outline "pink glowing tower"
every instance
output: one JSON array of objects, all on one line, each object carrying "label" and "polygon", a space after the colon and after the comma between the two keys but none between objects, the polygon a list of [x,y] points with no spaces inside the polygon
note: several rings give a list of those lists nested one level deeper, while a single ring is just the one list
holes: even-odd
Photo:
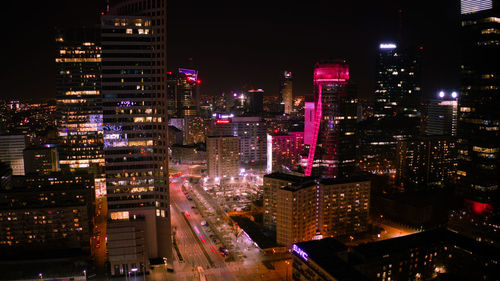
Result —
[{"label": "pink glowing tower", "polygon": [[[305,173],[305,176],[320,176],[326,178],[332,178],[338,176],[338,155],[337,151],[339,139],[340,129],[338,120],[340,115],[339,109],[339,105],[346,95],[346,88],[349,78],[349,71],[348,66],[345,61],[336,61],[332,63],[316,63],[314,73],[314,118],[312,126],[308,127],[307,130],[312,130],[312,136]],[[306,135],[311,134],[311,132],[305,132]]]}]

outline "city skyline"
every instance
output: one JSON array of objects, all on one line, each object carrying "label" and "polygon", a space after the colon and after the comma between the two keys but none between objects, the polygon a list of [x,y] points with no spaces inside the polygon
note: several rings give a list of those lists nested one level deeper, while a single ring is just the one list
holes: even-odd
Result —
[{"label": "city skyline", "polygon": [[57,0],[25,6],[9,2],[8,9],[25,12],[19,21],[20,12],[8,14],[16,24],[7,27],[0,76],[4,84],[0,97],[0,253],[0,280],[237,281],[245,280],[302,281],[496,280],[500,255],[499,187],[500,161],[500,0],[453,0],[407,3],[394,0],[364,3],[272,3],[186,3],[175,0],[96,0],[72,2]]},{"label": "city skyline", "polygon": [[[173,72],[179,67],[198,68],[202,82],[201,94],[216,95],[238,89],[263,88],[267,95],[279,96],[280,76],[285,69],[294,73],[294,96],[312,95],[312,69],[317,60],[325,58],[344,58],[351,66],[351,80],[358,85],[360,97],[372,99],[375,85],[373,77],[377,48],[380,42],[397,42],[400,33],[405,43],[424,46],[423,71],[423,95],[428,96],[443,88],[458,89],[458,51],[447,48],[457,43],[459,5],[454,1],[444,1],[430,5],[400,4],[395,1],[387,1],[381,5],[368,3],[361,7],[352,4],[342,3],[337,8],[326,4],[325,10],[317,11],[311,6],[300,7],[292,4],[284,6],[261,6],[257,3],[239,7],[232,5],[215,4],[211,6],[204,4],[188,7],[178,1],[170,1],[168,13],[168,69]],[[7,86],[2,92],[2,97],[15,98],[55,98],[53,39],[55,35],[54,29],[60,27],[95,27],[99,22],[99,17],[105,10],[105,0],[69,4],[59,1],[46,4],[34,4],[35,9],[25,10],[30,16],[19,26],[8,30],[4,62],[13,62],[10,52],[20,52],[28,54],[17,59],[12,69],[3,68],[1,75],[8,80],[17,81],[20,73],[34,77],[37,86],[27,85]],[[326,37],[325,44],[313,44],[318,36]],[[8,3],[13,11],[21,9],[20,4]],[[36,49],[30,48],[29,43],[34,41],[38,43]],[[29,25],[32,35],[26,37],[26,29]],[[344,38],[341,45],[336,38],[340,36]],[[50,17],[40,16],[39,10]],[[403,23],[401,32],[399,22]],[[424,16],[427,20],[421,21]]]}]

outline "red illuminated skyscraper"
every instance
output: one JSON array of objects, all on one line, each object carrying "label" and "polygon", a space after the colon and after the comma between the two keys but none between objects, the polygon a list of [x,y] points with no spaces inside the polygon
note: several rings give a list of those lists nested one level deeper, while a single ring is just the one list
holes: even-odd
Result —
[{"label": "red illuminated skyscraper", "polygon": [[314,89],[315,109],[312,130],[312,143],[309,150],[307,165],[305,172],[305,176],[319,176],[325,178],[333,178],[339,176],[345,176],[355,164],[355,137],[356,105],[357,101],[347,96],[347,88],[349,77],[349,68],[345,61],[341,60],[330,63],[320,63],[316,64],[314,72]]}]

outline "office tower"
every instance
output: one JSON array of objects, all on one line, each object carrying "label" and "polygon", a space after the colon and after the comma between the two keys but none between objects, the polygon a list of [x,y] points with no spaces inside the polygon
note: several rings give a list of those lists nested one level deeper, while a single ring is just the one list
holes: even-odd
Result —
[{"label": "office tower", "polygon": [[314,121],[315,103],[313,102],[305,102],[304,117],[304,143],[307,147],[308,146],[312,145],[313,141]]},{"label": "office tower", "polygon": [[239,145],[238,137],[232,136],[209,136],[206,141],[207,145],[207,157],[208,175],[210,179],[214,180],[226,178],[233,178],[238,177],[239,171],[239,163],[238,159]]},{"label": "office tower", "polygon": [[356,114],[357,100],[350,98],[347,94],[347,86],[349,78],[349,68],[345,61],[336,61],[332,63],[316,63],[314,73],[314,120],[312,138],[312,143],[309,150],[307,165],[305,172],[305,176],[319,176],[323,178],[333,178],[339,176],[346,177],[354,167],[355,163],[355,127],[357,118]]},{"label": "office tower", "polygon": [[376,76],[374,117],[378,118],[393,117],[399,114],[403,114],[410,117],[413,117],[418,114],[419,110],[418,106],[421,98],[420,73],[420,59],[423,48],[420,47],[415,50],[403,50],[403,48],[395,43],[381,43],[379,46],[379,53],[377,58],[376,71]]},{"label": "office tower", "polygon": [[[458,175],[459,183],[466,198],[479,203],[489,204],[493,202],[498,195],[500,168],[500,93],[500,65],[496,62],[500,61],[500,47],[498,43],[500,39],[500,3],[496,1],[481,1],[461,0],[461,26],[460,30],[462,55],[461,68],[461,87],[459,100],[458,135]],[[494,206],[494,213],[498,213],[498,207]]]},{"label": "office tower", "polygon": [[12,175],[16,176],[19,175],[25,175],[23,152],[26,145],[26,139],[25,135],[0,135],[0,161],[10,165],[12,171]]},{"label": "office tower", "polygon": [[281,98],[284,108],[284,113],[286,114],[290,114],[293,110],[293,84],[292,73],[288,71],[284,71],[283,75],[281,78],[280,92]]},{"label": "office tower", "polygon": [[263,100],[264,90],[260,89],[252,89],[247,92],[246,97],[245,111],[247,116],[262,116],[263,112]]},{"label": "office tower", "polygon": [[448,230],[437,229],[380,241],[365,243],[355,246],[349,247],[333,238],[303,242],[294,244],[292,248],[293,261],[292,272],[293,279],[298,281],[315,280],[333,281],[338,280],[459,280],[486,280],[495,279],[497,275],[498,256],[493,249]]},{"label": "office tower", "polygon": [[276,242],[290,248],[292,243],[311,240],[315,238],[350,235],[366,231],[368,223],[370,190],[371,182],[363,178],[337,179],[321,179],[310,177],[303,177],[279,173],[274,173],[264,176],[264,212],[263,219],[265,228],[276,230]]},{"label": "office tower", "polygon": [[441,187],[454,182],[456,174],[456,142],[454,138],[450,136],[423,136],[397,141],[396,174],[396,185],[403,187],[406,189],[413,187],[426,187],[430,186]]},{"label": "office tower", "polygon": [[40,147],[30,147],[25,149],[23,153],[24,157],[24,162],[25,174],[48,174],[59,171],[59,165],[58,150],[56,145],[47,144]]},{"label": "office tower", "polygon": [[457,92],[448,93],[448,94],[441,90],[438,95],[439,99],[430,100],[427,106],[425,132],[426,135],[439,135],[456,136],[457,132],[458,102],[457,100],[458,96]]},{"label": "office tower", "polygon": [[102,58],[102,81],[104,132],[104,145],[106,164],[106,179],[108,199],[108,212],[111,219],[108,225],[108,229],[112,235],[108,235],[108,245],[116,244],[125,234],[123,230],[131,231],[125,235],[133,235],[143,225],[131,223],[131,227],[123,229],[123,223],[144,220],[144,252],[140,255],[136,250],[138,246],[135,240],[128,240],[119,248],[114,247],[108,251],[113,275],[125,272],[133,266],[148,265],[149,259],[166,258],[167,264],[172,265],[172,245],[171,241],[168,172],[167,108],[166,99],[166,1],[147,1],[131,0],[118,2],[111,6],[109,15],[101,17]]},{"label": "office tower", "polygon": [[299,166],[301,158],[301,154],[305,151],[304,146],[304,132],[294,132],[294,131],[286,133],[267,134],[267,172],[287,171],[296,170]]},{"label": "office tower", "polygon": [[216,114],[212,121],[209,132],[209,135],[214,136],[239,136],[239,158],[241,168],[256,169],[266,170],[267,151],[266,130],[265,122],[259,117],[235,117],[230,114]]},{"label": "office tower", "polygon": [[101,47],[99,43],[99,31],[95,29],[71,29],[59,32],[56,38],[56,82],[57,110],[58,114],[57,123],[60,153],[60,164],[62,169],[66,171],[90,171],[96,174],[101,174],[104,166],[102,121],[101,68]]},{"label": "office tower", "polygon": [[174,117],[180,117],[197,116],[199,112],[200,97],[199,92],[199,87],[202,81],[198,79],[198,72],[197,70],[182,68],[178,68],[177,72],[167,72],[167,95],[168,115]]}]

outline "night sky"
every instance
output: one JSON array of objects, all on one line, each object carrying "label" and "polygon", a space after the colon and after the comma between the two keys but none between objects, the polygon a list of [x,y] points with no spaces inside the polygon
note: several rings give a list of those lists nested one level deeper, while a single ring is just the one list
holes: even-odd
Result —
[{"label": "night sky", "polygon": [[[178,67],[197,67],[202,81],[202,94],[215,95],[237,89],[263,88],[267,95],[278,95],[280,73],[286,69],[294,73],[294,95],[310,95],[312,90],[312,73],[315,62],[322,59],[345,58],[350,66],[351,80],[357,84],[359,96],[373,98],[375,60],[378,42],[396,40],[401,33],[404,43],[424,46],[423,87],[424,95],[432,95],[441,88],[449,89],[458,87],[459,51],[456,47],[458,39],[458,0],[437,1],[344,1],[302,1],[300,5],[289,2],[277,2],[271,6],[252,1],[251,4],[225,5],[217,1],[206,1],[201,4],[186,4],[187,1],[168,1],[168,67],[172,70]],[[71,1],[51,0],[47,1],[7,1],[4,13],[8,13],[3,32],[0,75],[3,87],[0,91],[1,98],[32,98],[55,97],[54,27],[93,26],[99,22],[99,16],[105,5],[105,0]],[[403,4],[397,2],[412,2]]]}]

